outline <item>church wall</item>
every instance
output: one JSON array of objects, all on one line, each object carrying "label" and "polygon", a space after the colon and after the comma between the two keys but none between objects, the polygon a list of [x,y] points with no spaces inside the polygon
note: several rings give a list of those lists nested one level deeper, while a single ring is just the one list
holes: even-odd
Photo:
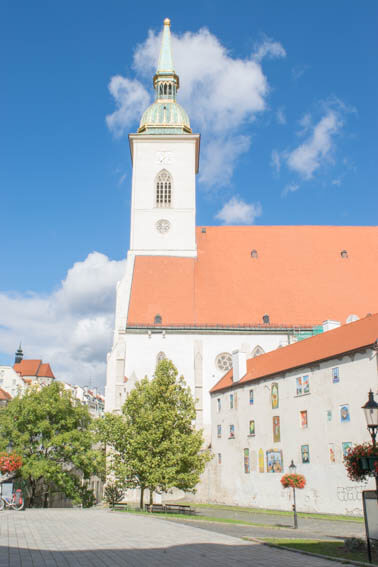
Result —
[{"label": "church wall", "polygon": [[[216,363],[217,356],[222,353],[230,353],[235,349],[243,350],[250,358],[256,346],[260,346],[264,351],[272,350],[283,344],[287,344],[288,338],[285,334],[201,334],[193,334],[161,332],[154,332],[149,335],[147,331],[142,333],[134,333],[118,334],[117,343],[108,359],[108,372],[106,396],[106,411],[112,411],[120,408],[125,398],[126,390],[130,390],[137,380],[141,379],[145,376],[152,377],[156,366],[158,353],[162,353],[173,362],[192,390],[194,396],[199,399],[197,404],[198,412],[198,426],[204,427],[207,439],[210,439],[210,397],[209,390],[221,378],[225,371],[217,368]],[[123,355],[119,354],[124,352],[124,375],[128,378],[125,384],[123,378],[117,370],[117,360]]]},{"label": "church wall", "polygon": [[[370,388],[376,393],[378,387],[376,352],[369,349],[364,352],[331,360],[267,379],[262,379],[212,395],[211,405],[212,421],[212,450],[214,457],[209,470],[199,491],[198,499],[220,503],[288,510],[292,507],[292,489],[283,489],[280,480],[284,473],[290,472],[288,468],[292,458],[297,466],[297,472],[305,475],[307,482],[305,489],[297,491],[297,507],[298,511],[333,513],[356,515],[362,514],[361,490],[374,487],[371,479],[368,485],[351,481],[347,477],[343,463],[343,443],[357,444],[370,440],[361,406],[366,402]],[[267,472],[267,452],[273,449],[282,451],[283,469],[277,472]],[[310,393],[302,395],[296,395],[296,379],[305,375],[309,375]],[[280,441],[273,439],[273,418],[280,418]],[[278,408],[272,409],[272,384],[278,384]],[[249,449],[249,472],[244,471],[244,449]],[[332,368],[339,368],[339,382],[333,382]],[[341,420],[341,408],[347,406],[348,419]],[[307,411],[307,427],[303,427],[301,411]],[[263,454],[264,472],[260,472],[259,451]],[[250,420],[255,420],[255,434],[250,434]],[[253,405],[249,400],[249,392],[253,389]],[[230,436],[230,425],[234,425],[234,437]],[[230,408],[230,397],[233,393],[233,409]],[[221,425],[221,437],[218,437],[218,425]],[[218,411],[218,399],[222,408]]]}]

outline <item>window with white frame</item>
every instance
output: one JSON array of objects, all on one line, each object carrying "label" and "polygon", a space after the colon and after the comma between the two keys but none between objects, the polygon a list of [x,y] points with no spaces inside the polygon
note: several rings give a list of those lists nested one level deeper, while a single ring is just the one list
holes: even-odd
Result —
[{"label": "window with white frame", "polygon": [[168,171],[164,169],[158,175],[156,179],[156,207],[162,208],[171,207],[172,199],[172,180],[171,176]]},{"label": "window with white frame", "polygon": [[221,398],[218,398],[217,401],[217,412],[219,413],[221,410]]}]

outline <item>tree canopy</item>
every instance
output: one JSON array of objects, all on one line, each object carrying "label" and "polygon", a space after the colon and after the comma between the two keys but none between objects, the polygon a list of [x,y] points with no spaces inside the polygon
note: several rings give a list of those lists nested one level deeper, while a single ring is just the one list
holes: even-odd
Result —
[{"label": "tree canopy", "polygon": [[202,450],[203,442],[202,431],[195,429],[193,424],[196,416],[194,400],[182,376],[178,378],[177,370],[171,361],[164,359],[157,366],[154,377],[150,382],[146,377],[136,384],[129,394],[123,407],[121,415],[106,414],[104,419],[98,422],[100,437],[109,447],[109,471],[114,478],[123,483],[126,488],[141,488],[141,507],[143,507],[143,495],[146,488],[152,492],[166,492],[173,488],[194,492],[200,476],[210,458],[209,451]]},{"label": "tree canopy", "polygon": [[89,479],[92,474],[101,474],[104,467],[104,457],[103,452],[95,448],[95,435],[91,428],[91,419],[87,407],[74,400],[61,383],[54,383],[41,389],[31,388],[21,397],[16,397],[0,413],[0,451],[10,445],[13,452],[22,457],[22,467],[19,474],[31,484],[31,506],[36,494],[37,486],[42,483],[46,486],[52,483],[70,498],[78,499],[86,497],[84,479]]}]

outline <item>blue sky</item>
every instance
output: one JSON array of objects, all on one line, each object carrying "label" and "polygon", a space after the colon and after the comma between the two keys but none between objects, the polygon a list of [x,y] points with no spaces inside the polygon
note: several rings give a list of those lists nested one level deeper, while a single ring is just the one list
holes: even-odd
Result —
[{"label": "blue sky", "polygon": [[[104,369],[101,358],[108,347],[114,299],[111,290],[122,272],[128,244],[131,172],[127,133],[136,130],[140,116],[138,101],[131,101],[133,87],[152,96],[151,75],[163,19],[168,16],[173,22],[175,67],[182,81],[181,101],[190,114],[193,130],[202,133],[197,223],[210,225],[219,223],[376,225],[377,197],[378,4],[374,1],[357,2],[348,0],[240,1],[232,4],[222,1],[165,2],[163,12],[160,3],[119,1],[3,1],[0,5],[0,44],[2,76],[0,95],[0,177],[1,197],[0,362],[9,363],[19,336],[29,357],[47,357],[66,374],[72,376],[72,366],[85,350],[89,366],[79,371],[100,380]],[[88,347],[78,328],[84,327],[86,337],[96,334],[99,317],[105,325],[94,346]],[[60,300],[60,309],[70,311],[70,324],[60,329],[57,305]],[[65,342],[67,333],[81,337],[68,353],[58,343]],[[97,368],[90,366],[91,355],[101,342]],[[102,273],[102,288],[94,284],[92,275]],[[54,345],[50,342],[51,328],[58,329]],[[50,317],[49,325],[37,324],[46,317]],[[69,366],[57,361],[67,355]],[[217,97],[208,89],[219,88]],[[113,122],[108,118],[118,111]],[[113,78],[113,92],[108,88]]]}]

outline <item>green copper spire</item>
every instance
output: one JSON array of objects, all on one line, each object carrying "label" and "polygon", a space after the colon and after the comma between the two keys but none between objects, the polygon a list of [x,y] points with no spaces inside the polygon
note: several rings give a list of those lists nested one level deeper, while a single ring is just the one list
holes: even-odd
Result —
[{"label": "green copper spire", "polygon": [[171,44],[170,23],[170,19],[166,18],[164,21],[163,35],[158,65],[156,74],[174,74],[173,58],[172,57]]},{"label": "green copper spire", "polygon": [[176,101],[176,94],[179,87],[179,78],[175,73],[171,48],[170,19],[166,17],[164,24],[160,54],[156,73],[153,79],[153,83],[155,91],[155,101],[143,114],[138,132],[145,134],[176,134],[191,133],[189,117],[185,111]]}]

